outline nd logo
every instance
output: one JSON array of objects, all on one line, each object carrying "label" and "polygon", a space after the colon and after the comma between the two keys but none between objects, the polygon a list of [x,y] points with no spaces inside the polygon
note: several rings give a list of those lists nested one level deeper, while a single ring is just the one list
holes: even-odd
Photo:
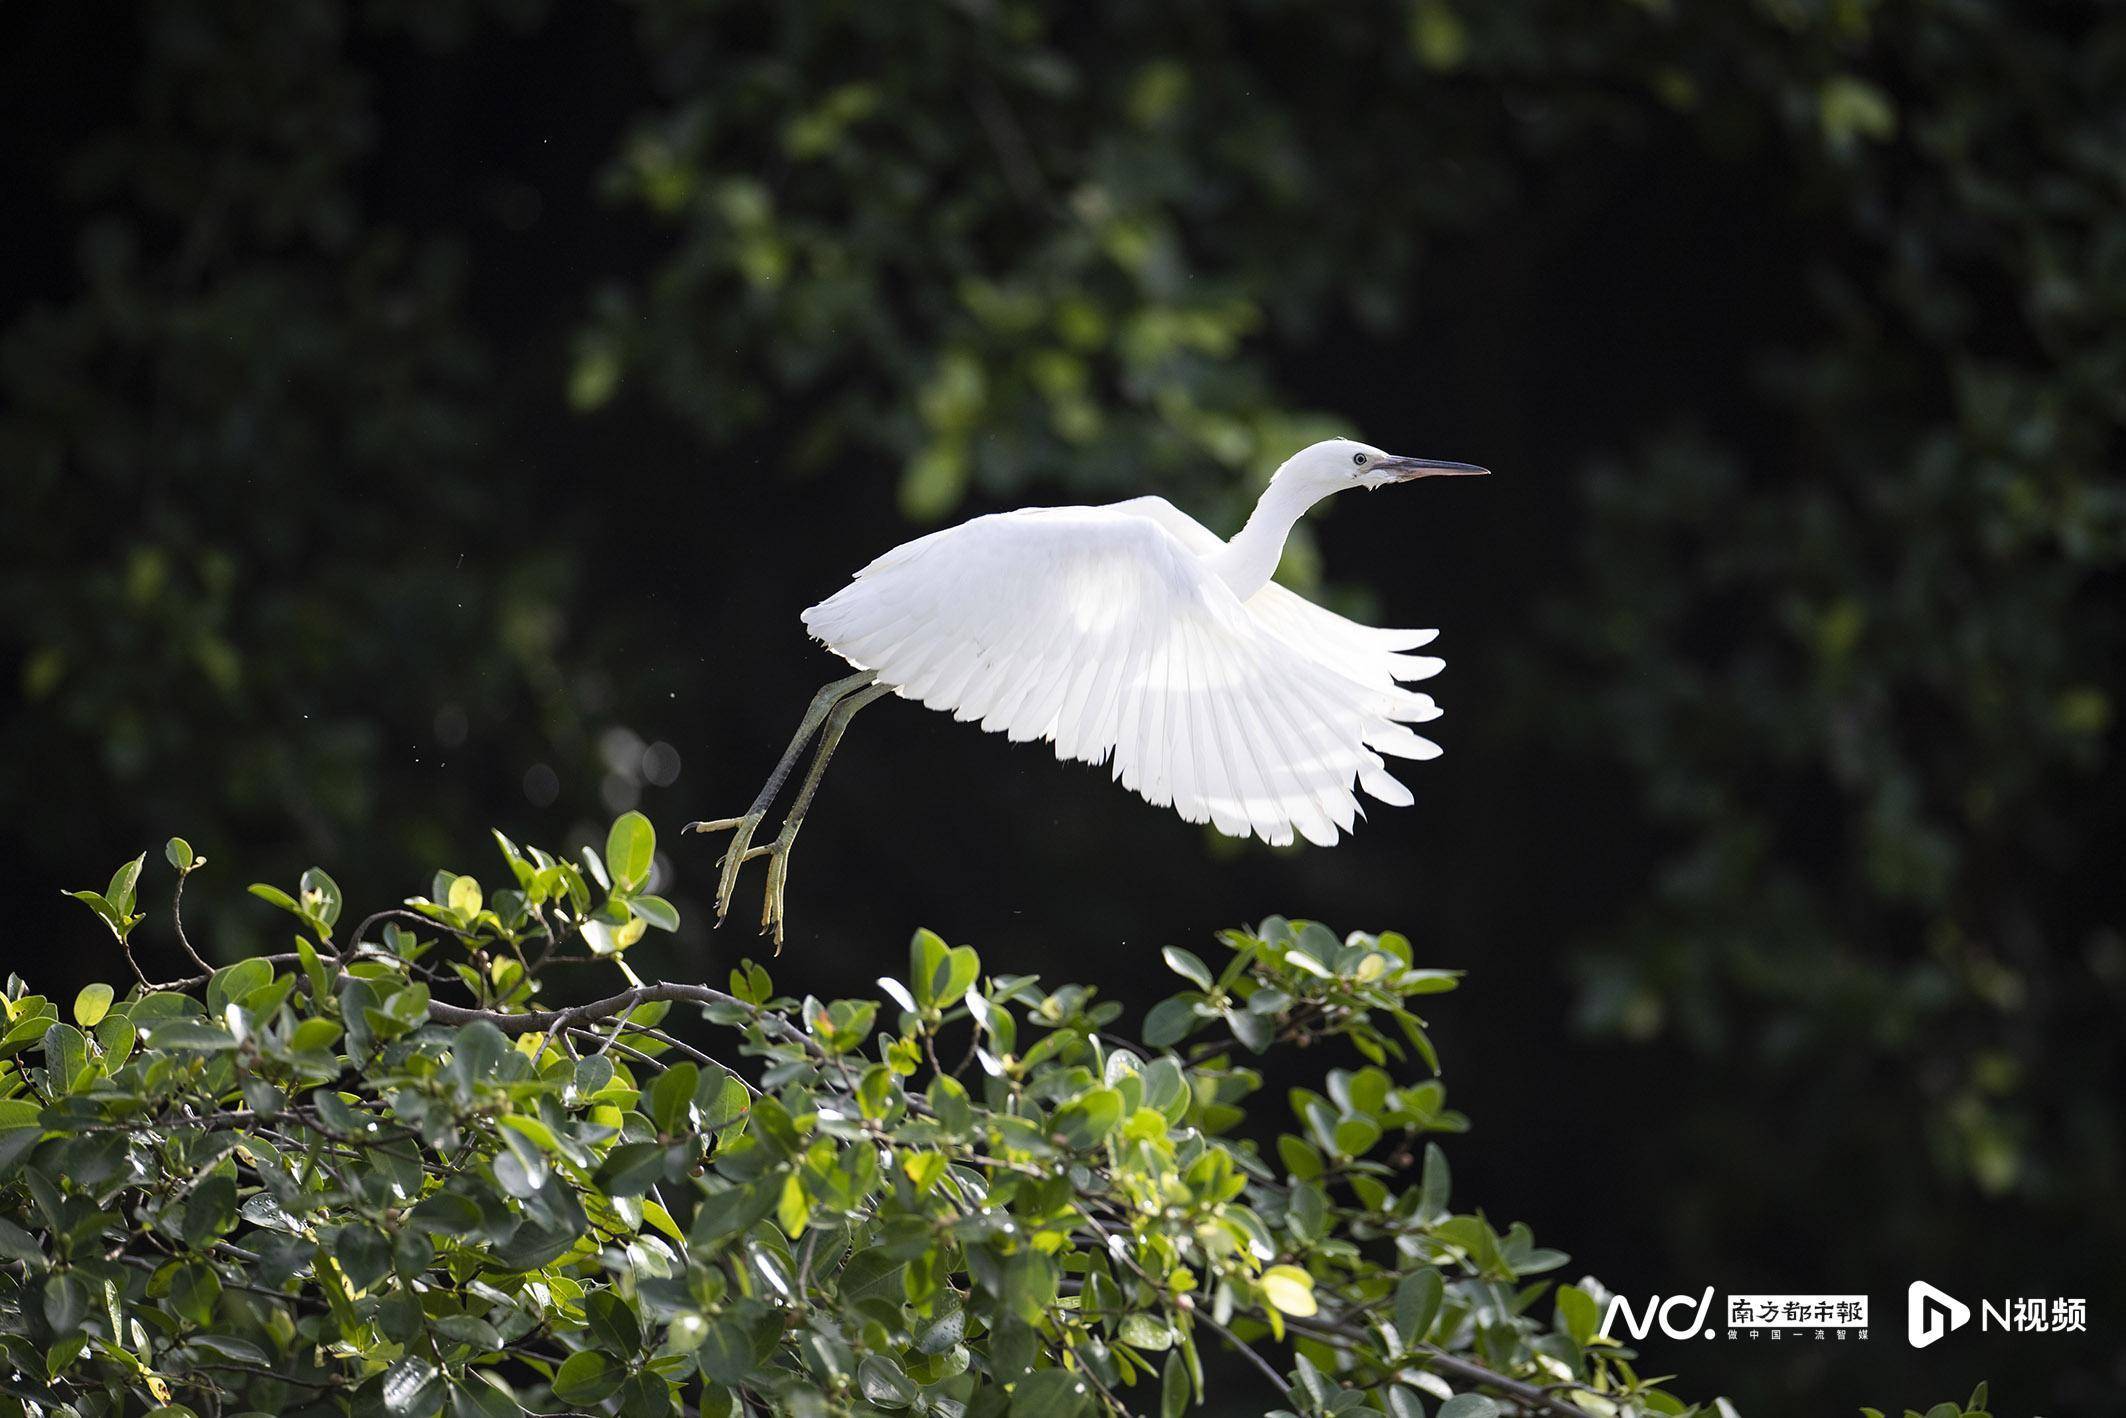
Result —
[{"label": "nd logo", "polygon": [[1602,1335],[1607,1338],[1620,1314],[1628,1332],[1634,1340],[1644,1340],[1657,1321],[1662,1331],[1671,1338],[1680,1340],[1694,1338],[1707,1324],[1714,1289],[1709,1285],[1695,1301],[1696,1314],[1686,1325],[1676,1317],[1679,1312],[1687,1312],[1694,1302],[1692,1296],[1681,1294],[1666,1298],[1656,1295],[1649,1297],[1641,1311],[1636,1314],[1622,1295],[1613,1295],[1600,1329]]}]

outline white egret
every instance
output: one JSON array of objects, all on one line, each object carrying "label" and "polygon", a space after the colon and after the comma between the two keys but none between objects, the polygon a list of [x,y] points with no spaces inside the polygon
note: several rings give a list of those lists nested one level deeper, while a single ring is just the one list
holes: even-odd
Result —
[{"label": "white egret", "polygon": [[[784,755],[744,817],[692,823],[688,830],[735,832],[722,861],[716,915],[726,916],[742,864],[760,855],[770,859],[761,926],[781,946],[789,853],[828,762],[855,712],[892,693],[1019,741],[1050,740],[1059,759],[1111,764],[1114,778],[1152,803],[1230,835],[1331,846],[1362,812],[1356,789],[1393,806],[1409,805],[1412,793],[1385,769],[1382,756],[1431,759],[1440,749],[1406,727],[1439,716],[1432,698],[1400,686],[1438,673],[1440,659],[1404,653],[1430,642],[1436,630],[1376,630],[1323,609],[1271,580],[1291,528],[1312,505],[1333,493],[1432,476],[1484,474],[1472,464],[1392,456],[1367,444],[1336,438],[1306,447],[1279,467],[1242,530],[1228,542],[1156,495],[1103,506],[1031,508],[979,517],[898,546],[864,567],[842,590],[802,614],[810,633],[858,670],[817,693]],[[751,841],[796,760],[817,733],[820,745],[773,844]]]}]

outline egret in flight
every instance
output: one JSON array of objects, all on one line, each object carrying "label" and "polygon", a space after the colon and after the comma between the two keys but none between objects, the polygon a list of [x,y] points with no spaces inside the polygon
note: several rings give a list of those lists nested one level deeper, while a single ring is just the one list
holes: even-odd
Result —
[{"label": "egret in flight", "polygon": [[[1059,759],[1111,764],[1114,778],[1149,801],[1232,836],[1332,845],[1362,813],[1356,790],[1397,807],[1413,801],[1382,757],[1435,758],[1439,748],[1407,727],[1439,716],[1432,697],[1401,687],[1439,672],[1440,659],[1406,653],[1431,641],[1437,631],[1372,629],[1320,607],[1271,580],[1291,528],[1310,507],[1333,493],[1435,476],[1483,475],[1476,465],[1398,456],[1340,437],[1311,445],[1281,464],[1241,531],[1227,541],[1155,495],[1102,506],[1032,508],[978,517],[888,550],[802,618],[811,634],[858,671],[818,691],[788,748],[744,817],[691,823],[688,830],[734,832],[721,864],[716,916],[725,918],[744,862],[769,857],[761,927],[781,946],[790,851],[828,762],[857,710],[891,693],[1020,741],[1049,740]],[[796,761],[816,735],[819,746],[773,843],[752,840]]]}]

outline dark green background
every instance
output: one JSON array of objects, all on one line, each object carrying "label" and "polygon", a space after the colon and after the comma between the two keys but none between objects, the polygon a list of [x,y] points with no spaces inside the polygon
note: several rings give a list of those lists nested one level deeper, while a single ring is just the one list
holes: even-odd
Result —
[{"label": "dark green background", "polygon": [[[559,848],[637,804],[665,829],[667,890],[690,915],[660,971],[717,978],[751,938],[702,930],[715,850],[674,830],[742,807],[831,660],[806,644],[796,613],[892,541],[973,511],[1160,491],[1227,531],[1277,460],[1323,431],[1500,470],[1323,509],[1285,574],[1381,624],[1441,625],[1444,759],[1410,775],[1419,799],[1329,853],[1224,844],[1043,753],[892,703],[860,720],[796,855],[783,987],[825,992],[891,969],[921,922],[993,961],[1152,996],[1158,947],[1274,911],[1410,932],[1427,962],[1473,972],[1436,1019],[1451,1088],[1478,1128],[1452,1149],[1459,1186],[1621,1290],[1868,1291],[1878,1320],[1866,1343],[1649,1343],[1647,1362],[1764,1415],[1935,1401],[1990,1376],[1998,1414],[2119,1412],[2126,1387],[2117,713],[2126,519],[2126,20],[2098,4],[1529,0],[1226,4],[256,3],[1,6],[0,486],[8,962],[52,994],[118,971],[100,925],[60,894],[178,831],[212,860],[190,894],[193,929],[224,955],[280,940],[243,884],[329,864],[356,903],[419,891],[433,866],[492,871],[486,827]],[[2086,1296],[2089,1333],[1903,1341],[1903,1287],[1922,1276],[1963,1297]]]}]

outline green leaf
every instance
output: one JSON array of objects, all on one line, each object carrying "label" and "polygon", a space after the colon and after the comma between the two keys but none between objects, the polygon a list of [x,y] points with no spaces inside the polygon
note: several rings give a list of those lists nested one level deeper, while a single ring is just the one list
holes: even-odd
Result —
[{"label": "green leaf", "polygon": [[656,1372],[647,1369],[631,1375],[622,1386],[619,1398],[620,1418],[662,1418],[673,1410],[671,1385]]},{"label": "green leaf", "polygon": [[192,1337],[191,1343],[226,1358],[242,1363],[263,1367],[271,1364],[272,1358],[262,1345],[231,1335],[203,1334]]},{"label": "green leaf", "polygon": [[77,995],[73,1004],[72,1013],[77,1024],[86,1029],[93,1028],[104,1019],[116,995],[111,986],[100,983],[93,983],[83,988]]},{"label": "green leaf", "polygon": [[253,883],[247,888],[251,895],[298,916],[303,914],[296,900],[280,888],[264,883]]},{"label": "green leaf", "polygon": [[366,1223],[354,1222],[343,1227],[334,1243],[334,1257],[351,1286],[357,1290],[370,1290],[389,1273],[392,1260],[391,1241]]},{"label": "green leaf", "polygon": [[435,1364],[416,1357],[406,1357],[392,1365],[385,1373],[382,1385],[383,1402],[387,1411],[396,1414],[422,1414],[432,1408],[433,1390],[440,1376]]},{"label": "green leaf", "polygon": [[47,1071],[56,1092],[72,1092],[89,1081],[90,1063],[88,1058],[85,1037],[80,1030],[66,1024],[55,1024],[45,1031],[43,1042]]},{"label": "green leaf", "polygon": [[866,1400],[879,1408],[900,1409],[912,1405],[920,1393],[917,1386],[891,1357],[880,1354],[867,1355],[859,1364],[857,1371],[858,1384]]},{"label": "green leaf", "polygon": [[1367,1153],[1380,1139],[1381,1131],[1378,1125],[1365,1118],[1346,1118],[1335,1125],[1333,1136],[1337,1152],[1344,1157],[1360,1157]]},{"label": "green leaf", "polygon": [[46,1319],[56,1333],[63,1335],[75,1330],[87,1312],[88,1298],[87,1289],[78,1276],[62,1272],[47,1276],[43,1286],[43,1308]]},{"label": "green leaf", "polygon": [[701,1084],[696,1091],[696,1104],[701,1128],[711,1131],[727,1127],[743,1118],[750,1109],[751,1095],[745,1084],[735,1075],[719,1068],[712,1068],[704,1072]]},{"label": "green leaf", "polygon": [[709,1325],[696,1354],[701,1371],[716,1382],[727,1385],[737,1385],[751,1378],[754,1367],[754,1355],[751,1335],[727,1319],[719,1319]]},{"label": "green leaf", "polygon": [[1560,1285],[1555,1293],[1555,1308],[1559,1326],[1579,1345],[1585,1347],[1598,1330],[1600,1317],[1598,1304],[1588,1292],[1575,1285]]},{"label": "green leaf", "polygon": [[341,1025],[336,1021],[319,1017],[303,1019],[289,1035],[290,1048],[300,1052],[319,1051],[327,1050],[337,1043],[343,1032]]},{"label": "green leaf", "polygon": [[1090,1387],[1081,1376],[1060,1368],[1043,1368],[1027,1375],[1015,1385],[1009,1410],[1010,1418],[1081,1418],[1092,1410],[1094,1399]]},{"label": "green leaf", "polygon": [[193,1261],[182,1265],[173,1273],[168,1294],[171,1304],[181,1316],[200,1326],[212,1324],[222,1291],[221,1281],[212,1266],[202,1261]]},{"label": "green leaf", "polygon": [[649,1092],[647,1113],[662,1134],[670,1135],[680,1133],[689,1124],[689,1114],[699,1082],[699,1068],[691,1062],[683,1061],[668,1069],[655,1080]]},{"label": "green leaf", "polygon": [[1185,1038],[1200,1021],[1193,999],[1178,996],[1161,1002],[1147,1014],[1143,1029],[1143,1042],[1154,1049],[1169,1047]]},{"label": "green leaf", "polygon": [[480,1225],[481,1213],[479,1206],[469,1198],[452,1192],[436,1192],[425,1198],[408,1212],[409,1223],[426,1232],[467,1232]]},{"label": "green leaf", "polygon": [[1117,1339],[1122,1343],[1136,1349],[1156,1352],[1171,1348],[1174,1336],[1172,1326],[1164,1319],[1145,1312],[1133,1312],[1125,1315],[1117,1331]]},{"label": "green leaf", "polygon": [[941,973],[933,977],[933,996],[941,1006],[948,1007],[959,1002],[980,977],[980,961],[977,952],[969,946],[958,946],[948,951]]},{"label": "green leaf", "polygon": [[617,818],[610,828],[606,844],[604,860],[616,890],[630,893],[638,891],[647,884],[654,864],[655,846],[655,831],[648,818],[638,811],[629,811]]},{"label": "green leaf", "polygon": [[219,1017],[229,1003],[242,1001],[251,994],[271,983],[275,970],[268,961],[255,957],[239,961],[214,972],[207,989],[208,1012]]},{"label": "green leaf", "polygon": [[640,1324],[632,1308],[618,1295],[608,1290],[597,1292],[585,1298],[583,1305],[587,1324],[592,1334],[611,1349],[621,1354],[635,1354],[642,1346],[643,1336]]},{"label": "green leaf", "polygon": [[1429,1266],[1404,1276],[1397,1286],[1394,1298],[1394,1327],[1406,1348],[1413,1348],[1427,1337],[1440,1308],[1444,1294],[1444,1281],[1440,1270]]},{"label": "green leaf", "polygon": [[1272,1021],[1264,1016],[1247,1010],[1227,1010],[1224,1016],[1236,1040],[1252,1052],[1259,1054],[1267,1051],[1273,1039],[1274,1027]]},{"label": "green leaf", "polygon": [[1057,1276],[1055,1264],[1049,1257],[1031,1249],[1015,1252],[1006,1263],[1001,1288],[1003,1298],[1018,1316],[1030,1324],[1042,1316],[1057,1295]]},{"label": "green leaf", "polygon": [[1303,1392],[1310,1401],[1310,1406],[1317,1409],[1326,1408],[1334,1389],[1319,1369],[1303,1351],[1295,1355],[1295,1376],[1298,1389]]},{"label": "green leaf", "polygon": [[1312,1275],[1301,1267],[1286,1264],[1273,1266],[1262,1272],[1261,1283],[1266,1298],[1273,1307],[1287,1315],[1304,1318],[1315,1315],[1318,1311]]},{"label": "green leaf", "polygon": [[185,1206],[183,1228],[185,1243],[195,1249],[202,1249],[234,1227],[237,1217],[237,1188],[232,1177],[214,1174],[195,1187]]},{"label": "green leaf", "polygon": [[1213,992],[1214,977],[1208,966],[1197,956],[1188,950],[1176,947],[1167,947],[1162,950],[1162,958],[1170,969],[1207,993]]},{"label": "green leaf", "polygon": [[1443,1216],[1446,1212],[1450,1194],[1450,1173],[1445,1156],[1436,1143],[1427,1142],[1425,1150],[1420,1185],[1420,1205],[1417,1219],[1424,1221]]},{"label": "green leaf", "polygon": [[35,1236],[4,1217],[0,1217],[0,1255],[40,1269],[45,1259],[42,1247]]},{"label": "green leaf", "polygon": [[189,842],[180,837],[173,837],[167,840],[165,848],[165,859],[175,868],[182,873],[188,872],[194,868],[197,859]]},{"label": "green leaf", "polygon": [[555,1396],[568,1404],[584,1407],[598,1404],[618,1390],[626,1375],[626,1369],[610,1355],[594,1350],[586,1350],[570,1355],[555,1373],[552,1384]]},{"label": "green leaf", "polygon": [[1296,1180],[1305,1181],[1317,1178],[1322,1174],[1325,1164],[1319,1151],[1302,1139],[1292,1134],[1282,1134],[1277,1140],[1278,1153],[1289,1174]]},{"label": "green leaf", "polygon": [[469,923],[484,907],[484,895],[477,879],[469,875],[459,875],[451,878],[443,903],[458,921]]},{"label": "green leaf", "polygon": [[918,929],[911,938],[910,953],[910,982],[918,1007],[926,1010],[936,1007],[940,1002],[935,985],[945,968],[949,948],[941,938],[927,929]]},{"label": "green leaf", "polygon": [[121,917],[128,917],[133,913],[138,878],[145,858],[143,853],[117,869],[103,895],[115,914]]},{"label": "green leaf", "polygon": [[1169,1352],[1161,1368],[1160,1418],[1179,1418],[1190,1406],[1192,1390],[1187,1363],[1180,1349]]},{"label": "green leaf", "polygon": [[811,1201],[798,1174],[794,1172],[785,1175],[777,1205],[777,1222],[786,1234],[794,1239],[804,1231],[810,1219],[812,1208]]},{"label": "green leaf", "polygon": [[630,909],[650,926],[671,933],[679,928],[680,918],[678,911],[670,902],[659,896],[642,894],[630,898],[628,904]]},{"label": "green leaf", "polygon": [[305,914],[320,923],[322,934],[330,935],[330,928],[338,921],[342,908],[342,893],[336,881],[322,868],[312,867],[303,873],[299,882],[301,904]]},{"label": "green leaf", "polygon": [[1065,1146],[1078,1151],[1088,1150],[1098,1145],[1120,1124],[1124,1113],[1123,1099],[1117,1090],[1102,1087],[1091,1090],[1057,1110],[1051,1120],[1050,1130]]},{"label": "green leaf", "polygon": [[1498,1404],[1490,1397],[1478,1394],[1464,1393],[1449,1399],[1437,1409],[1437,1418],[1497,1418],[1501,1411]]},{"label": "green leaf", "polygon": [[119,928],[119,917],[104,896],[100,893],[88,890],[76,890],[61,893],[89,906],[106,925],[115,931]]},{"label": "green leaf", "polygon": [[451,1384],[449,1403],[450,1418],[521,1418],[524,1410],[483,1373],[471,1370],[462,1382]]},{"label": "green leaf", "polygon": [[963,1341],[966,1335],[967,1319],[966,1311],[957,1304],[945,1309],[934,1319],[917,1332],[914,1345],[918,1352],[927,1355],[946,1354]]}]

